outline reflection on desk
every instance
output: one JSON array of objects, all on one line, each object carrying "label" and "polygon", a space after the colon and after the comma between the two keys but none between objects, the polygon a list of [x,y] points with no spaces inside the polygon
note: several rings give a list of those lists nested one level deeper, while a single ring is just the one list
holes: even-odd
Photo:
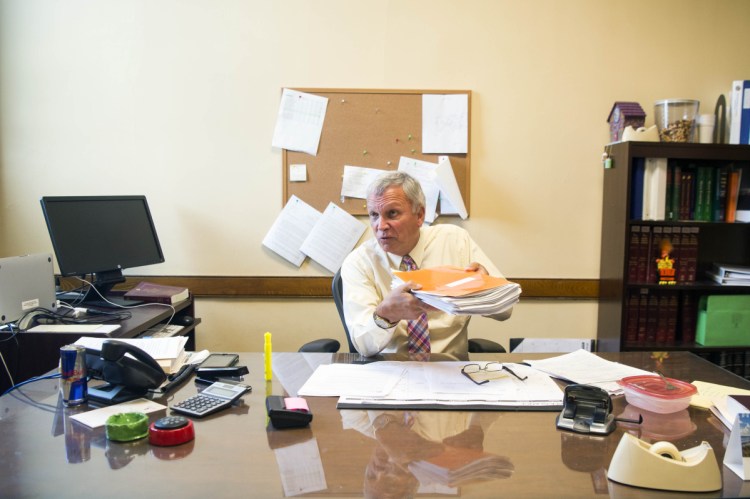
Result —
[{"label": "reflection on desk", "polygon": [[[268,427],[262,388],[244,396],[244,403],[195,422],[196,439],[181,446],[158,448],[149,445],[146,439],[126,444],[106,441],[103,429],[91,430],[71,421],[70,416],[88,407],[66,408],[59,403],[57,380],[44,380],[21,388],[0,398],[0,434],[4,435],[0,453],[0,481],[3,495],[14,497],[91,496],[96,490],[109,497],[132,497],[137,483],[137,494],[149,497],[183,496],[260,497],[306,496],[325,497],[381,496],[385,494],[431,496],[497,497],[499,489],[506,497],[600,497],[604,494],[619,497],[664,497],[663,492],[638,489],[608,481],[605,474],[615,448],[626,431],[648,441],[667,440],[684,450],[703,440],[709,442],[721,463],[728,431],[708,411],[691,407],[668,420],[645,414],[642,428],[619,424],[610,436],[580,435],[556,429],[554,412],[492,411],[336,411],[336,397],[310,397],[306,400],[315,417],[310,427],[280,431]],[[750,389],[749,383],[690,354],[674,352],[658,367],[648,353],[601,354],[608,359],[651,370],[657,367],[667,376],[690,381],[695,379]],[[251,370],[244,382],[258,387],[267,386],[267,394],[289,395],[317,365],[334,361],[332,354],[274,354],[273,367],[284,372],[287,365],[296,366],[298,376],[280,376],[265,385],[262,353],[241,354],[239,361]],[[744,482],[729,471],[723,472],[724,490],[699,497],[738,496],[750,492]],[[174,393],[156,400],[169,406],[198,392],[195,384],[189,381]],[[522,358],[517,354],[480,354],[471,359],[517,362]],[[631,412],[622,397],[614,398],[614,414]],[[450,460],[455,472],[445,471]],[[152,421],[165,414],[153,413]]]}]

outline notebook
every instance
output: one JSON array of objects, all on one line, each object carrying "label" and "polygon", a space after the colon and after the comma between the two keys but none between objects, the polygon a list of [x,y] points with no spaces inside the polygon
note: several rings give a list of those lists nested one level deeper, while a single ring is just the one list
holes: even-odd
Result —
[{"label": "notebook", "polygon": [[28,312],[36,308],[41,307],[51,310],[56,310],[56,301],[53,264],[51,254],[31,254],[29,255],[0,258],[0,324],[8,323],[17,321]]}]

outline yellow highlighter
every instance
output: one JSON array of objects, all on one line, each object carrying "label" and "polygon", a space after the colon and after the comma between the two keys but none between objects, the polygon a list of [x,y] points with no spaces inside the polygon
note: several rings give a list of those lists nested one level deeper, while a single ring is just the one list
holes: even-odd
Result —
[{"label": "yellow highlighter", "polygon": [[271,333],[267,331],[264,336],[264,352],[265,368],[264,372],[266,381],[270,381],[272,378],[272,350]]}]

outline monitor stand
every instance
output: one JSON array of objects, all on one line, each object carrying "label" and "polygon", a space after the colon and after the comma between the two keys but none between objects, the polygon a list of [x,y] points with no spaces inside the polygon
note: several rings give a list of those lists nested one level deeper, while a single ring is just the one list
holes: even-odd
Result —
[{"label": "monitor stand", "polygon": [[147,390],[133,390],[121,385],[115,385],[108,383],[88,388],[88,396],[90,400],[101,404],[108,405],[117,404],[137,399],[142,397],[146,394]]}]

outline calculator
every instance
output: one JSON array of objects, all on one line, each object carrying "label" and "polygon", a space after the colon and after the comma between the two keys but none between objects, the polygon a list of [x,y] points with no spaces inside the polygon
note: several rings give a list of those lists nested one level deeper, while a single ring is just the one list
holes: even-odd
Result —
[{"label": "calculator", "polygon": [[196,417],[202,417],[222,410],[230,406],[245,393],[251,390],[251,386],[238,383],[230,383],[217,381],[208,386],[200,393],[178,403],[172,406],[172,411],[181,413]]}]

